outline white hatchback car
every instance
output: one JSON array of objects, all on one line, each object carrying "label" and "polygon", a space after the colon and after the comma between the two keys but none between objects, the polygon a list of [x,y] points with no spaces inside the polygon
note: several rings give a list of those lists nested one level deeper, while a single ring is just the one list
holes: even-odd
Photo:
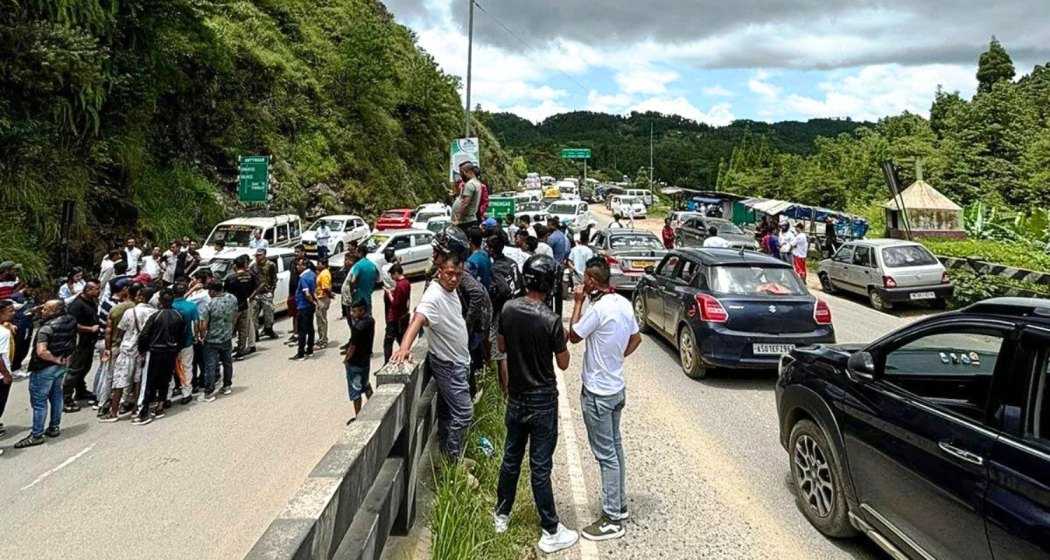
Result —
[{"label": "white hatchback car", "polygon": [[321,218],[314,222],[302,235],[302,243],[308,256],[314,257],[318,254],[317,231],[322,223],[327,223],[330,230],[330,235],[328,243],[328,255],[333,255],[341,253],[350,245],[351,241],[361,242],[371,234],[371,228],[363,219],[355,215],[329,215]]},{"label": "white hatchback car", "polygon": [[451,217],[451,207],[440,203],[430,203],[417,207],[413,216],[412,228],[419,229],[427,229],[427,224],[431,218]]},{"label": "white hatchback car", "polygon": [[953,293],[953,286],[944,267],[935,256],[919,243],[895,239],[872,239],[847,242],[840,247],[831,258],[820,261],[818,277],[825,292],[830,293],[840,290],[867,296],[873,308],[880,310],[888,309],[896,304],[912,302],[928,302],[937,307],[945,307],[946,301]]},{"label": "white hatchback car", "polygon": [[620,195],[616,195],[611,198],[610,205],[610,209],[614,217],[623,218],[632,217],[638,219],[644,219],[647,213],[647,209],[641,198],[636,196]]}]

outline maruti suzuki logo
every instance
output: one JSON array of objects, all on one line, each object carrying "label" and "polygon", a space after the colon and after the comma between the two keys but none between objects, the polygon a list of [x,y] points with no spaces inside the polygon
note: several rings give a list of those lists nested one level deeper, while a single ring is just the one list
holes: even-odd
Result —
[{"label": "maruti suzuki logo", "polygon": [[768,308],[769,312],[772,313],[776,313],[777,309],[776,309],[775,305],[770,305]]}]

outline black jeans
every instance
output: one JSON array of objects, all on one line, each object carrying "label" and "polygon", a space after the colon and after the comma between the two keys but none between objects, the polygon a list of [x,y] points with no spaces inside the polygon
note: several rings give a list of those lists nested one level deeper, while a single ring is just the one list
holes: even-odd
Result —
[{"label": "black jeans", "polygon": [[384,364],[389,361],[393,351],[393,347],[395,342],[400,346],[400,342],[407,330],[409,323],[410,315],[406,315],[396,321],[386,323],[383,346],[384,352]]},{"label": "black jeans", "polygon": [[2,418],[6,405],[11,387],[11,383],[6,383],[0,378],[0,418]]},{"label": "black jeans", "polygon": [[193,343],[194,355],[192,369],[192,387],[195,389],[204,387],[205,356],[204,343]]},{"label": "black jeans", "polygon": [[210,395],[214,391],[220,364],[222,367],[222,387],[232,387],[233,366],[232,361],[232,349],[231,340],[220,343],[204,343],[204,370],[202,386],[206,395]]},{"label": "black jeans", "polygon": [[66,402],[73,402],[75,397],[83,397],[88,391],[85,382],[86,377],[90,370],[92,365],[95,352],[94,347],[94,342],[89,345],[79,345],[75,348],[68,371],[63,382],[63,390]]},{"label": "black jeans", "polygon": [[148,366],[146,374],[146,389],[139,417],[144,419],[150,415],[150,405],[156,403],[162,403],[166,400],[168,391],[174,372],[178,351],[150,351],[147,360]]},{"label": "black jeans", "polygon": [[497,513],[510,515],[516,496],[516,490],[526,446],[529,450],[531,486],[542,528],[550,533],[557,531],[558,520],[551,482],[552,463],[558,437],[558,407],[557,394],[553,390],[547,393],[512,395],[508,401],[505,420],[507,433],[497,489]]},{"label": "black jeans", "polygon": [[298,339],[298,349],[297,356],[308,355],[313,353],[315,338],[314,315],[315,311],[315,307],[304,307],[297,310],[298,316],[297,329]]}]

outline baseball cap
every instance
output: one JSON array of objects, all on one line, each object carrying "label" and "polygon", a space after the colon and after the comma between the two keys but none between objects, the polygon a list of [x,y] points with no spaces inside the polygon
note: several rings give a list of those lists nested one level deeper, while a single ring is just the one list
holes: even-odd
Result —
[{"label": "baseball cap", "polygon": [[482,225],[487,228],[493,228],[497,226],[497,222],[494,218],[490,217],[482,221]]}]

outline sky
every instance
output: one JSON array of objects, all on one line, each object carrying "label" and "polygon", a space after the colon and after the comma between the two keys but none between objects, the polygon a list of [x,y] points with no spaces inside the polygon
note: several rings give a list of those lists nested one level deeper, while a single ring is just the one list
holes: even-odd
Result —
[{"label": "sky", "polygon": [[[907,111],[927,116],[937,86],[970,97],[976,89],[976,61],[994,35],[1005,45],[1020,75],[1050,60],[1050,0],[676,0],[476,0],[471,103],[490,111],[510,111],[536,123],[557,112],[588,110],[622,114],[652,110],[719,126],[737,119],[776,121],[828,117],[870,120]],[[449,73],[466,79],[468,0],[384,0],[396,19],[416,32],[419,43]]]}]

